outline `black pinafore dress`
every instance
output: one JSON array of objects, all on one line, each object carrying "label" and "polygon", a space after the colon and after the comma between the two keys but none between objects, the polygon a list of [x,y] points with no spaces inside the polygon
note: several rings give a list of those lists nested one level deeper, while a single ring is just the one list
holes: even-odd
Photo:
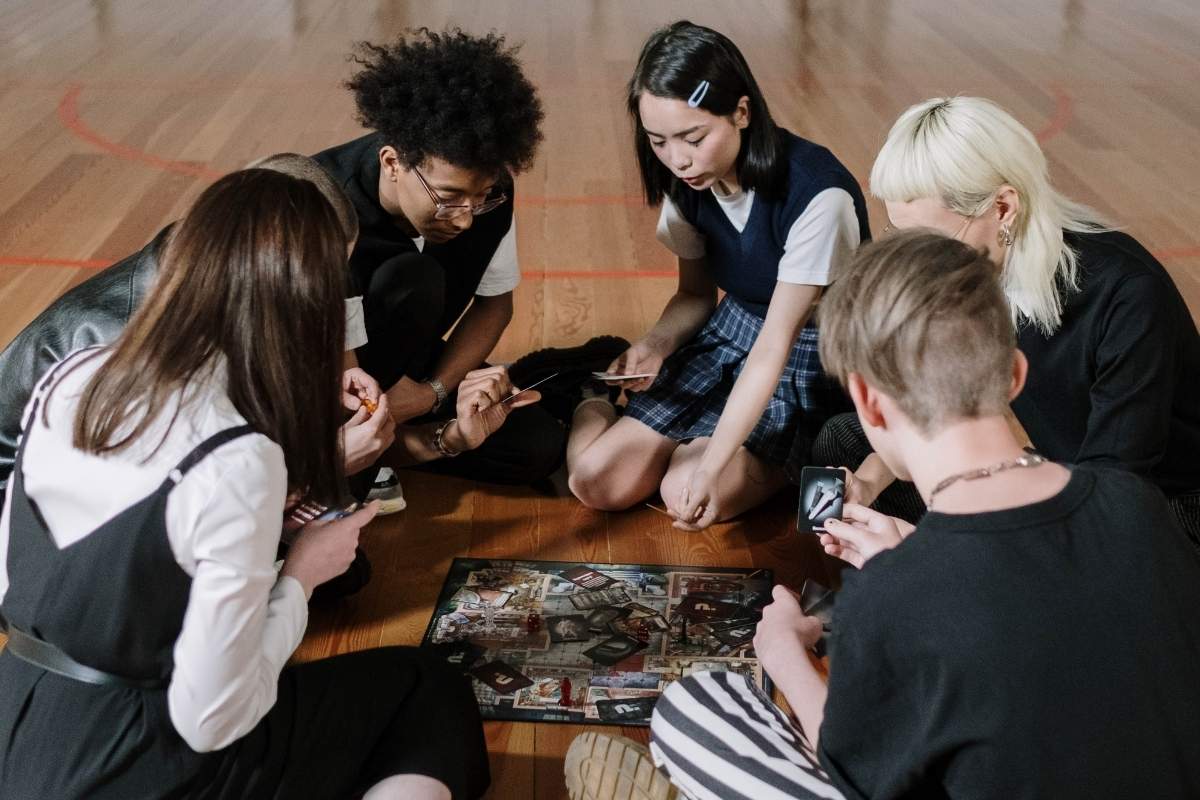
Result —
[{"label": "black pinafore dress", "polygon": [[11,643],[0,656],[0,798],[162,798],[218,794],[227,752],[199,754],[189,748],[172,726],[165,693],[173,670],[173,650],[188,603],[191,579],[176,562],[168,540],[165,515],[169,493],[191,468],[219,446],[252,432],[249,426],[230,427],[201,443],[172,470],[157,489],[66,548],[57,547],[35,503],[25,494],[23,457],[41,398],[33,403],[28,429],[17,455],[11,483],[10,538],[7,563],[10,585],[0,610],[10,627],[55,647],[76,662],[124,681],[97,685],[53,672],[13,655]]}]

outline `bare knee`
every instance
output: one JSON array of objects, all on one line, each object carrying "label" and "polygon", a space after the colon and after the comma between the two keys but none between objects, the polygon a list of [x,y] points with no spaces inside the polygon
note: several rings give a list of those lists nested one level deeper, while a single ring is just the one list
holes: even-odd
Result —
[{"label": "bare knee", "polygon": [[576,498],[587,507],[603,511],[614,511],[623,510],[634,504],[639,498],[630,496],[631,492],[621,492],[613,480],[615,471],[608,459],[600,458],[585,453],[572,467],[568,476],[568,486]]}]

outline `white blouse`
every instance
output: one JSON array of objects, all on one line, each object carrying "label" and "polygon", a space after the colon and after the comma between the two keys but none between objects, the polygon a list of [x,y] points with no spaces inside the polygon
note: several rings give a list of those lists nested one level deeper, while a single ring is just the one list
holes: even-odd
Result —
[{"label": "white blouse", "polygon": [[[167,693],[171,721],[185,742],[201,753],[225,747],[250,731],[276,702],[279,672],[300,642],[307,623],[307,599],[300,583],[291,577],[280,578],[274,569],[286,492],[286,472],[281,448],[261,434],[249,434],[221,446],[194,466],[170,494],[166,511],[167,538],[177,563],[193,578],[182,629],[174,647],[174,669]],[[101,457],[79,451],[72,446],[72,427],[80,390],[106,357],[100,355],[61,378],[49,398],[47,427],[39,410],[31,432],[28,418],[23,429],[30,445],[24,456],[25,489],[38,506],[59,548],[68,546],[108,519],[152,493],[176,464],[209,435],[246,423],[227,397],[224,365],[189,390],[180,416],[156,454],[150,455],[181,397],[166,404],[155,423],[132,447],[116,455]],[[12,483],[0,519],[0,602],[8,589],[7,561]]]}]

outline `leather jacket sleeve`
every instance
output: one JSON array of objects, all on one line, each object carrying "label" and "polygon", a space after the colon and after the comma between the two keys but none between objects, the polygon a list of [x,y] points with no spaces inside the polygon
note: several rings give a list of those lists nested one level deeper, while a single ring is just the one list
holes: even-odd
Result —
[{"label": "leather jacket sleeve", "polygon": [[157,270],[157,254],[169,230],[169,225],[140,251],[111,266],[71,289],[56,300],[15,337],[0,354],[0,499],[6,490],[13,467],[25,408],[41,377],[56,363],[71,353],[84,347],[112,342],[119,336],[132,314],[145,296]]}]

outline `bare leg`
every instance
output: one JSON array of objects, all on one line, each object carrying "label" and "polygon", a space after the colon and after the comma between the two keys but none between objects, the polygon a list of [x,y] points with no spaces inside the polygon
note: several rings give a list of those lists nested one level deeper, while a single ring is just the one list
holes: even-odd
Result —
[{"label": "bare leg", "polygon": [[449,788],[441,782],[428,776],[413,774],[390,776],[371,787],[363,796],[363,800],[452,800]]},{"label": "bare leg", "polygon": [[678,443],[659,434],[640,422],[629,418],[612,419],[612,407],[597,402],[585,404],[577,410],[574,428],[568,443],[568,480],[571,490],[580,501],[592,508],[603,510],[623,510],[653,494],[666,471]]},{"label": "bare leg", "polygon": [[[717,484],[719,514],[718,521],[728,520],[762,503],[786,484],[786,477],[782,469],[769,464],[742,446],[735,453],[729,464],[718,477]],[[660,486],[660,492],[669,507],[674,508],[679,505],[679,497],[701,459],[711,438],[703,436],[677,448],[672,455],[668,468]]]}]

